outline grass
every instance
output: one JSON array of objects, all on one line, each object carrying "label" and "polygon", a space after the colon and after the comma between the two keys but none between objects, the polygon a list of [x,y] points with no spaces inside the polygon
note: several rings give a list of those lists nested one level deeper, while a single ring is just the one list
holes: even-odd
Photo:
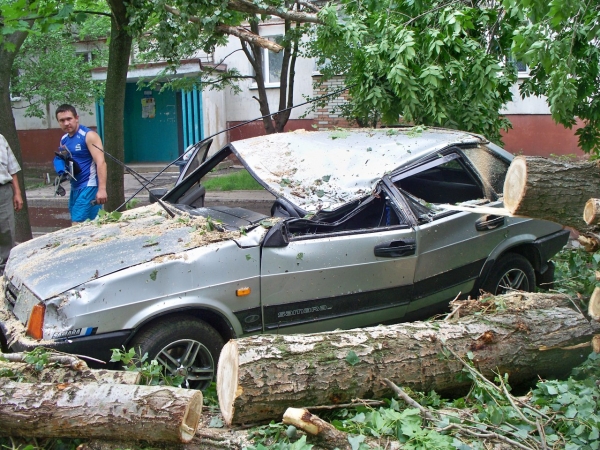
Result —
[{"label": "grass", "polygon": [[208,191],[215,191],[252,190],[263,190],[264,188],[249,174],[247,170],[242,170],[234,172],[225,175],[217,176],[203,179],[202,184]]}]

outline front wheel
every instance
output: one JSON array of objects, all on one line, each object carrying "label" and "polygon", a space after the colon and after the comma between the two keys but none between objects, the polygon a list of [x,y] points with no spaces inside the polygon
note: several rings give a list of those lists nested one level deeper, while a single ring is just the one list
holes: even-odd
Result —
[{"label": "front wheel", "polygon": [[509,293],[515,291],[523,291],[532,292],[535,287],[535,275],[534,270],[531,264],[524,256],[514,253],[508,253],[502,257],[498,261],[493,267],[481,289],[494,295],[499,295]]},{"label": "front wheel", "polygon": [[184,380],[181,387],[202,390],[208,387],[214,378],[219,355],[224,343],[222,338],[216,330],[203,321],[185,316],[174,316],[157,321],[144,329],[133,339],[132,347],[142,355],[148,353],[149,359],[158,361],[165,369],[165,374],[172,376],[183,376]]}]

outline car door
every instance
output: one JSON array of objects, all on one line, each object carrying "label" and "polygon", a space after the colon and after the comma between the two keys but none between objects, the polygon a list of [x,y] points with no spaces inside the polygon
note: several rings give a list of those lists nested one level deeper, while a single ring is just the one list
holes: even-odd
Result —
[{"label": "car door", "polygon": [[460,149],[453,148],[405,172],[391,176],[393,184],[423,209],[424,213],[415,230],[419,258],[415,270],[413,301],[406,313],[426,310],[454,298],[461,292],[465,296],[470,293],[489,255],[505,238],[507,222],[504,216],[441,209],[437,204],[457,204],[501,206],[494,189],[479,175]]},{"label": "car door", "polygon": [[265,332],[316,332],[338,328],[353,328],[389,322],[402,317],[412,298],[414,272],[416,265],[416,235],[392,197],[381,191],[357,205],[356,209],[342,214],[333,214],[320,220],[292,220],[285,223],[282,232],[287,243],[271,246],[267,240],[262,251],[261,274],[261,296]]}]

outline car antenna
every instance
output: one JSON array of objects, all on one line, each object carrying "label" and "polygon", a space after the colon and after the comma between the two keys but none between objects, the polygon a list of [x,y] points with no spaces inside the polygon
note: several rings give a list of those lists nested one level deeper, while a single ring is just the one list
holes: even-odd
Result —
[{"label": "car antenna", "polygon": [[[149,192],[150,196],[155,198],[162,208],[168,213],[171,218],[175,218],[175,213],[159,198],[155,196],[148,187],[148,186],[153,184],[154,177],[151,181],[147,179],[136,171],[106,151],[95,144],[91,144],[96,148],[101,151],[112,160],[120,165],[129,173]],[[123,205],[116,209],[119,210]],[[146,184],[143,184],[145,180]]]},{"label": "car antenna", "polygon": [[[259,120],[279,114],[307,104],[313,103],[325,98],[334,96],[349,89],[355,85],[355,84],[338,89],[330,93],[305,101],[305,102],[282,109],[276,112],[261,116],[233,126],[213,134],[194,144],[194,147],[198,146],[210,139],[218,135]],[[140,180],[142,187],[139,189],[116,209],[119,210],[143,190],[145,189],[150,192],[147,186],[151,184],[154,180],[170,167],[182,158],[185,152],[167,165],[144,185]],[[118,162],[126,168],[128,167],[120,161]],[[118,161],[114,157],[110,157]],[[160,204],[160,199],[157,199]]]}]

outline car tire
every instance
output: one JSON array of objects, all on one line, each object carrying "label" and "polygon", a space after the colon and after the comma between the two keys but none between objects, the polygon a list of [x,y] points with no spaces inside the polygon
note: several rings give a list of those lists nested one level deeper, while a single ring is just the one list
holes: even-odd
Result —
[{"label": "car tire", "polygon": [[498,295],[512,292],[517,290],[531,292],[535,289],[535,272],[530,262],[524,256],[514,253],[507,253],[499,259],[492,269],[482,287],[483,291],[488,292],[494,295]]},{"label": "car tire", "polygon": [[141,330],[134,338],[131,346],[143,356],[147,352],[149,360],[156,360],[165,367],[165,374],[170,375],[181,375],[185,377],[181,387],[202,390],[208,387],[215,377],[217,364],[220,352],[224,344],[223,339],[217,331],[205,322],[201,320],[179,315],[157,321]]}]

